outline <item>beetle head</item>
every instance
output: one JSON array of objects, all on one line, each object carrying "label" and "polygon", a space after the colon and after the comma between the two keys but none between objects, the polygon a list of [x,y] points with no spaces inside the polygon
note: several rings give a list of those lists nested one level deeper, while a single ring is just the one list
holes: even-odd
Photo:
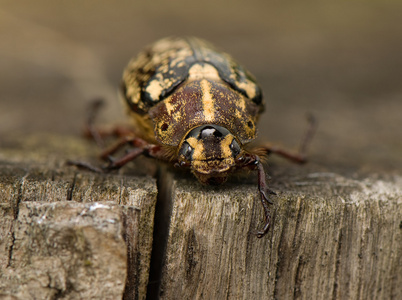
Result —
[{"label": "beetle head", "polygon": [[189,166],[200,182],[206,184],[221,184],[225,182],[229,171],[235,164],[235,160],[242,151],[240,144],[232,133],[222,126],[209,124],[197,127],[191,130],[184,139],[181,145],[178,156],[178,161],[180,166]]}]

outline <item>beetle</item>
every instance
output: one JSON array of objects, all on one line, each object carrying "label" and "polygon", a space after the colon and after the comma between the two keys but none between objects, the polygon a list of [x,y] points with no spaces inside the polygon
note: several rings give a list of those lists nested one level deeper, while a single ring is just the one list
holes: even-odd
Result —
[{"label": "beetle", "polygon": [[[258,238],[264,236],[269,230],[271,219],[269,205],[273,203],[268,195],[274,194],[267,186],[265,171],[260,158],[271,153],[276,153],[296,162],[305,163],[304,147],[296,154],[274,147],[253,148],[248,145],[257,137],[257,122],[264,109],[263,92],[253,76],[229,55],[219,51],[206,41],[193,37],[169,37],[152,44],[130,61],[124,71],[121,88],[121,93],[129,114],[134,122],[135,132],[118,129],[113,132],[122,138],[115,146],[103,152],[102,157],[110,162],[104,168],[97,168],[81,162],[70,162],[70,164],[100,172],[117,169],[141,155],[168,162],[179,168],[190,170],[203,185],[222,185],[231,173],[241,170],[256,170],[258,175],[258,187],[265,218],[264,226],[257,234]],[[126,144],[132,145],[132,149],[125,155],[117,160],[110,156]],[[102,145],[100,130],[95,130],[89,121],[88,132]],[[303,144],[311,137],[311,131]]]}]

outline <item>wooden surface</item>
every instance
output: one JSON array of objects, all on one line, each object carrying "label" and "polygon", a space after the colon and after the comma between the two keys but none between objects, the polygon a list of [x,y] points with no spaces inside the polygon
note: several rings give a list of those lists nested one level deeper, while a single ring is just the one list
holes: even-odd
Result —
[{"label": "wooden surface", "polygon": [[355,179],[329,172],[315,172],[313,168],[291,176],[284,176],[285,183],[275,185],[279,195],[276,199],[273,230],[265,238],[257,239],[254,232],[261,226],[262,211],[255,185],[234,183],[225,188],[206,191],[191,180],[173,177],[172,182],[172,198],[170,224],[161,280],[161,299],[224,299],[290,299],[294,298],[311,299],[384,299],[395,298],[402,293],[400,282],[402,272],[401,257],[402,251],[400,222],[402,218],[401,177],[384,179],[373,178]]},{"label": "wooden surface", "polygon": [[[402,76],[400,4],[379,2],[344,4],[315,3],[291,4],[234,1],[232,6],[217,7],[215,2],[203,1],[191,9],[186,5],[122,3],[96,5],[40,1],[34,4],[0,3],[0,69],[0,299],[222,299],[398,299],[402,297],[402,92],[400,81]],[[319,120],[319,129],[310,149],[310,164],[297,166],[275,157],[269,158],[266,169],[271,178],[268,185],[279,195],[272,198],[273,227],[263,239],[256,238],[255,233],[263,224],[262,208],[258,198],[256,173],[243,174],[219,188],[203,187],[191,176],[142,158],[118,172],[100,175],[65,166],[66,159],[80,159],[99,165],[97,147],[80,136],[87,103],[94,97],[101,96],[109,103],[97,123],[109,125],[126,122],[115,93],[124,66],[144,45],[167,35],[196,35],[211,41],[233,55],[257,77],[266,95],[267,109],[260,122],[259,142],[270,141],[286,147],[297,145],[305,127],[304,113],[312,111]]]},{"label": "wooden surface", "polygon": [[[60,159],[60,167],[47,160],[25,161],[19,156],[25,152],[14,149],[12,160],[2,160],[0,176],[1,203],[1,251],[0,296],[10,294],[20,299],[120,299],[123,295],[128,299],[144,298],[146,291],[149,274],[154,215],[157,192],[155,180],[149,177],[98,175],[80,172],[63,164],[65,159]],[[41,139],[41,145],[51,150],[51,144],[42,144],[56,139]],[[20,144],[17,149],[26,148]],[[35,150],[29,152],[34,155]]]},{"label": "wooden surface", "polygon": [[[2,152],[1,191],[1,264],[0,291],[4,294],[12,294],[19,299],[50,298],[73,299],[80,297],[97,299],[106,298],[121,298],[125,290],[125,299],[144,299],[148,287],[149,298],[175,299],[179,298],[218,299],[283,298],[392,299],[401,294],[402,254],[402,204],[401,197],[402,177],[388,174],[359,177],[329,171],[312,163],[306,167],[295,166],[280,162],[271,166],[271,187],[278,193],[273,210],[273,228],[265,238],[258,239],[255,234],[262,225],[262,211],[254,175],[232,179],[226,186],[215,188],[203,187],[191,177],[161,168],[158,187],[152,178],[134,175],[135,167],[128,168],[123,174],[99,175],[37,159],[35,163],[24,161],[25,146],[15,141],[12,148]],[[81,144],[82,148],[95,149],[87,141],[76,138],[75,143]],[[51,152],[52,137],[48,137],[48,145],[42,145]],[[155,220],[154,213],[157,191],[159,200]],[[153,226],[157,230],[152,237]]]}]

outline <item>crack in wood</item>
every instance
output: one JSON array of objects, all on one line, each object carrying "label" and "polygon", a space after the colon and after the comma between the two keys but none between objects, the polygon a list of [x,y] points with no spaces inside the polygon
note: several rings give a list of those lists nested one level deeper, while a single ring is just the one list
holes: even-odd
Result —
[{"label": "crack in wood", "polygon": [[172,212],[172,192],[175,187],[172,187],[173,183],[172,175],[167,172],[166,167],[161,166],[158,170],[157,179],[157,200],[155,210],[153,240],[151,255],[149,278],[146,299],[150,300],[155,299],[159,299],[163,289],[161,280],[164,267],[164,263],[166,254],[167,240],[170,224],[170,220]]},{"label": "crack in wood", "polygon": [[123,224],[123,237],[125,241],[127,248],[127,274],[124,292],[123,299],[139,299],[139,279],[140,269],[139,271],[140,260],[139,243],[135,232],[139,226],[138,222],[137,213],[141,213],[140,210],[133,207],[127,207],[127,210],[122,214]]},{"label": "crack in wood", "polygon": [[293,294],[293,299],[297,299],[302,297],[302,295],[300,285],[302,281],[301,277],[303,261],[303,257],[301,256],[299,256],[295,274],[295,284]]},{"label": "crack in wood", "polygon": [[78,173],[75,173],[73,179],[73,180],[69,186],[67,190],[66,199],[67,200],[72,200],[72,197],[76,182],[77,174]]},{"label": "crack in wood", "polygon": [[190,282],[194,275],[194,271],[196,266],[197,266],[198,262],[195,257],[195,255],[198,249],[197,240],[195,235],[194,228],[190,229],[186,236],[185,256],[186,260],[185,262],[186,268],[186,277],[189,282]]},{"label": "crack in wood", "polygon": [[19,208],[23,195],[23,187],[26,179],[30,172],[26,172],[24,176],[18,182],[18,184],[16,188],[17,190],[17,197],[15,202],[13,206],[13,220],[12,222],[9,230],[11,238],[11,243],[8,250],[8,261],[6,267],[11,267],[13,257],[13,253],[16,239],[14,230],[14,226],[17,221],[19,214]]},{"label": "crack in wood", "polygon": [[282,270],[283,261],[283,257],[284,253],[281,250],[283,244],[285,233],[285,229],[288,223],[286,218],[285,217],[281,228],[281,230],[278,245],[277,252],[278,250],[278,259],[276,263],[275,274],[274,278],[275,278],[273,290],[273,298],[276,299],[278,298],[278,279],[280,278],[280,274]]},{"label": "crack in wood", "polygon": [[344,208],[340,217],[339,234],[338,232],[337,242],[337,246],[335,256],[335,266],[334,277],[333,292],[332,297],[334,300],[339,298],[337,297],[339,282],[339,280],[340,260],[342,244],[343,234],[342,232],[343,228],[343,217],[345,214],[346,206],[344,206]]},{"label": "crack in wood", "polygon": [[11,263],[13,254],[13,250],[15,243],[16,238],[15,240],[14,226],[14,222],[13,222],[10,227],[11,243],[8,250],[8,261],[6,266],[7,268],[11,267]]},{"label": "crack in wood", "polygon": [[226,293],[226,300],[232,299],[231,292],[232,288],[231,290],[231,283],[233,270],[232,269],[232,265],[230,262],[228,269],[228,283]]},{"label": "crack in wood", "polygon": [[303,207],[301,202],[304,200],[299,197],[298,197],[296,201],[296,205],[297,213],[296,222],[294,230],[293,242],[293,246],[295,249],[295,245],[297,237],[302,234],[300,231],[300,226],[302,219],[303,213],[302,215],[303,209]]}]

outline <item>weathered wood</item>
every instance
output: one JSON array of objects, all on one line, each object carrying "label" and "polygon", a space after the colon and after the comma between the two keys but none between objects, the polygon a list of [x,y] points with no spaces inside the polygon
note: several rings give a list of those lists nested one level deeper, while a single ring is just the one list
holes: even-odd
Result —
[{"label": "weathered wood", "polygon": [[206,190],[193,180],[175,177],[171,173],[165,174],[172,182],[171,192],[172,196],[170,225],[168,233],[165,257],[161,275],[160,295],[162,299],[335,299],[394,299],[402,294],[402,232],[400,223],[402,219],[402,177],[393,177],[385,179],[367,178],[356,179],[333,173],[315,172],[313,168],[306,172],[302,171],[296,176],[281,176],[273,182],[285,182],[274,186],[279,195],[275,200],[274,228],[265,238],[257,239],[254,232],[262,225],[262,210],[255,185],[233,183],[223,188]]},{"label": "weathered wood", "polygon": [[[382,299],[397,298],[402,292],[402,177],[398,175],[375,175],[356,177],[347,173],[340,175],[313,164],[304,167],[282,164],[271,167],[271,187],[279,194],[273,198],[273,227],[267,236],[259,240],[254,233],[263,225],[263,216],[254,174],[232,180],[222,187],[203,187],[188,174],[179,174],[163,167],[159,175],[159,201],[154,214],[157,191],[155,181],[149,177],[133,176],[133,167],[129,167],[125,174],[96,174],[78,170],[63,165],[65,152],[61,152],[51,159],[46,154],[40,158],[31,153],[24,159],[24,139],[1,151],[0,201],[2,217],[0,223],[0,295],[11,295],[20,299],[51,298],[71,299],[80,297],[98,299],[109,298],[144,299],[148,293],[149,299],[160,297],[164,299],[192,298],[205,299],[276,299],[291,298]],[[80,153],[90,156],[92,147],[82,141],[72,139],[82,147],[78,152],[71,151],[73,158]],[[47,139],[39,139],[45,153],[54,153],[56,149]],[[31,141],[30,145],[39,151],[39,145]],[[57,147],[68,148],[59,141]],[[155,225],[155,231],[152,246],[152,231]]]},{"label": "weathered wood", "polygon": [[[59,159],[45,160],[50,157],[45,155],[34,163],[23,160],[23,152],[19,146],[10,157],[9,151],[2,149],[0,175],[0,209],[1,213],[0,228],[0,295],[5,297],[7,295],[22,299],[122,299],[145,299],[148,281],[152,241],[154,212],[157,193],[155,180],[149,177],[95,174],[75,170],[64,165],[65,158],[59,154]],[[52,153],[54,149],[48,139],[42,140],[40,144]],[[36,152],[41,147],[37,147],[30,152]]]},{"label": "weathered wood", "polygon": [[121,219],[125,209],[119,208],[116,204],[106,203],[85,204],[69,201],[49,203],[25,202],[19,204],[18,220],[7,214],[3,217],[11,222],[9,237],[3,250],[7,250],[8,263],[2,266],[3,271],[1,275],[1,289],[3,294],[10,293],[19,299],[52,299],[57,298],[68,299],[105,297],[106,298],[121,298],[124,290],[126,274],[126,251],[121,232]]}]

